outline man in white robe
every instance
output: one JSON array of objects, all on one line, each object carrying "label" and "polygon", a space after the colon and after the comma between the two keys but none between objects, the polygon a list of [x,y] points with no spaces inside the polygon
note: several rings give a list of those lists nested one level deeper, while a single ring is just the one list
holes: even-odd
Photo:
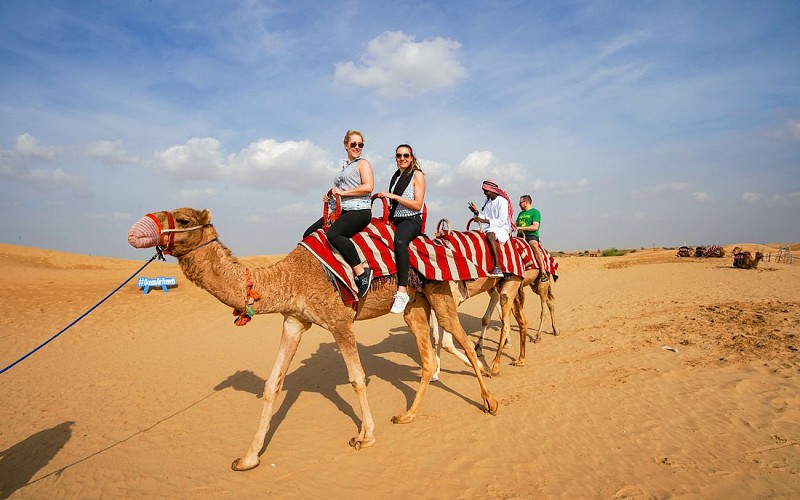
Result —
[{"label": "man in white robe", "polygon": [[507,194],[494,181],[488,180],[483,183],[482,188],[487,200],[480,211],[473,203],[469,201],[469,208],[474,215],[473,220],[481,224],[482,229],[486,232],[486,237],[494,266],[490,273],[491,276],[502,277],[503,273],[499,266],[498,253],[499,245],[508,241],[514,225],[511,204]]}]

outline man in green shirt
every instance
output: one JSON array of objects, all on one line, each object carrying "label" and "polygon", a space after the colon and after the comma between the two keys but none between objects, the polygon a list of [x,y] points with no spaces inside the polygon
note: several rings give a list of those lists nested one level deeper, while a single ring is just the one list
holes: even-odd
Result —
[{"label": "man in green shirt", "polygon": [[524,238],[532,248],[535,258],[540,270],[540,281],[544,282],[549,280],[549,274],[544,264],[544,260],[539,242],[539,231],[541,220],[541,214],[539,210],[532,207],[532,199],[530,195],[523,195],[520,199],[519,204],[522,211],[518,215],[516,222],[518,230],[518,236]]}]

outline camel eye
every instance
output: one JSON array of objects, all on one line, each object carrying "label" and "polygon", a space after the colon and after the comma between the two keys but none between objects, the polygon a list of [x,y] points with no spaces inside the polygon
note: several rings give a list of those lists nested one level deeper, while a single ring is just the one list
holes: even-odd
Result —
[{"label": "camel eye", "polygon": [[179,218],[180,219],[176,219],[177,224],[181,226],[188,226],[190,223],[191,222],[187,219],[183,219]]}]

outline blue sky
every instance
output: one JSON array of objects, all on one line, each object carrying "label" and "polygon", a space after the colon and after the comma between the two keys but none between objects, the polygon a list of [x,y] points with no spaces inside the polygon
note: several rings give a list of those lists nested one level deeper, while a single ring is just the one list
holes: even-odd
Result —
[{"label": "blue sky", "polygon": [[494,2],[266,1],[1,1],[0,9],[0,242],[89,254],[146,260],[151,254],[127,246],[127,229],[146,212],[189,206],[210,209],[222,240],[239,256],[288,253],[321,212],[321,201],[345,155],[341,141],[347,128],[363,130],[379,190],[385,190],[394,167],[393,150],[400,142],[413,145],[428,179],[429,234],[440,217],[462,228],[468,219],[467,201],[481,202],[481,181],[494,178],[515,200],[528,193],[543,213],[542,242],[551,250],[800,241],[800,1],[498,1]]}]

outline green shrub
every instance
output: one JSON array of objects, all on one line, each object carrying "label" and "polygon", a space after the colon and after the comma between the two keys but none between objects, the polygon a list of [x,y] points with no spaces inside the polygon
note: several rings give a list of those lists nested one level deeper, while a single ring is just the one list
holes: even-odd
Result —
[{"label": "green shrub", "polygon": [[602,251],[601,255],[604,257],[615,256],[620,256],[624,255],[628,252],[624,250],[619,250],[615,248],[609,248],[611,249],[606,249]]}]

